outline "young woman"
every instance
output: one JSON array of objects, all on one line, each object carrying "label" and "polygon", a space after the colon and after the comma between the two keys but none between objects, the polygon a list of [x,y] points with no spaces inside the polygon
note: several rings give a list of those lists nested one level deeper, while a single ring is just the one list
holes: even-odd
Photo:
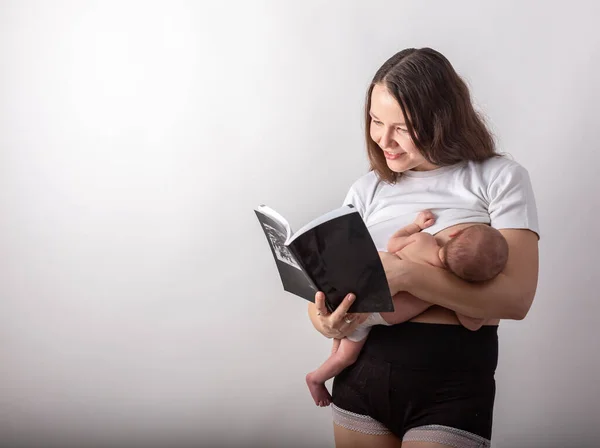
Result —
[{"label": "young woman", "polygon": [[[434,49],[405,49],[390,58],[376,73],[368,90],[365,111],[367,148],[372,170],[352,184],[344,203],[352,203],[362,215],[381,254],[392,294],[404,291],[435,305],[407,323],[373,327],[358,361],[335,378],[333,388],[334,435],[337,447],[486,447],[490,446],[498,348],[497,330],[500,319],[523,319],[531,306],[537,286],[538,268],[538,222],[534,195],[527,171],[519,164],[496,153],[492,137],[473,108],[468,89],[446,58]],[[395,230],[406,225],[425,207],[436,215],[436,223],[427,229],[442,244],[465,223],[479,222],[488,224],[500,231],[509,244],[509,259],[503,272],[493,280],[482,284],[469,283],[440,268],[406,261],[385,252],[386,243]],[[323,293],[318,292],[314,304],[309,304],[309,315],[316,329],[326,336],[339,338],[350,334],[363,316],[346,314],[352,299],[351,294],[334,313],[327,313]],[[486,320],[486,325],[474,333],[459,325],[456,313]]]}]

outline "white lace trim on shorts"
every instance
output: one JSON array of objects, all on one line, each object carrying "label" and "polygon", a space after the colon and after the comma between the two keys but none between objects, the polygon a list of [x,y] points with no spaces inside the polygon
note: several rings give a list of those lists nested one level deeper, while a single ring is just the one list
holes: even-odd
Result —
[{"label": "white lace trim on shorts", "polygon": [[437,443],[456,448],[489,448],[491,445],[490,440],[475,434],[456,428],[440,425],[426,425],[411,429],[404,434],[403,441],[413,441]]},{"label": "white lace trim on shorts", "polygon": [[344,410],[332,404],[333,422],[337,425],[353,431],[371,435],[386,435],[392,433],[384,425],[371,417]]},{"label": "white lace trim on shorts", "polygon": [[[475,434],[459,429],[441,425],[426,425],[410,429],[404,434],[403,441],[431,442],[445,445],[456,448],[491,448],[490,440]],[[391,431],[381,423],[369,416],[358,414],[353,412],[347,411],[332,404],[333,423],[350,430],[370,435],[384,435],[391,434]]]}]

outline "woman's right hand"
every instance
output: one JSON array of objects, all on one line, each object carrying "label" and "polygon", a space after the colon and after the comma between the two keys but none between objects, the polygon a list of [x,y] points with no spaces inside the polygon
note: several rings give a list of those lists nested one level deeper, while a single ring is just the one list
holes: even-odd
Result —
[{"label": "woman's right hand", "polygon": [[336,338],[340,339],[352,333],[356,327],[368,317],[368,313],[347,313],[355,298],[354,294],[348,294],[343,300],[333,313],[329,313],[325,304],[325,293],[318,291],[315,296],[315,303],[309,303],[309,315],[313,324],[318,331],[328,338]]}]

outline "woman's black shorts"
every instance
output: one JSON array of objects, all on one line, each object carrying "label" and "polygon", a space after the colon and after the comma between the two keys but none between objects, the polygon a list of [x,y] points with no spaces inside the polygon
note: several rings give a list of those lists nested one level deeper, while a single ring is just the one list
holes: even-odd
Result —
[{"label": "woman's black shorts", "polygon": [[446,428],[487,440],[491,439],[492,420],[495,392],[495,381],[494,376],[498,358],[498,345],[497,326],[485,326],[474,332],[459,325],[435,324],[408,322],[391,326],[378,325],[372,328],[358,360],[335,378],[332,391],[334,408],[347,411],[346,415],[368,416],[383,425],[398,437],[403,438],[406,432],[415,428]]}]

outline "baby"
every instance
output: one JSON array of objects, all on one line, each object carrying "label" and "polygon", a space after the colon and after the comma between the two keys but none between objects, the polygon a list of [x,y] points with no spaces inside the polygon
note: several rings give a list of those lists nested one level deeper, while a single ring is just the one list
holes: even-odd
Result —
[{"label": "baby", "polygon": [[[432,235],[420,231],[433,225],[435,218],[430,211],[419,212],[415,222],[399,230],[388,240],[388,251],[403,259],[447,269],[464,280],[471,282],[480,282],[493,279],[503,270],[508,258],[508,244],[499,231],[485,224],[473,224],[450,235],[450,240],[441,247]],[[395,312],[372,313],[346,339],[335,339],[330,357],[316,370],[307,375],[306,380],[311,394],[317,406],[328,406],[331,402],[331,396],[325,386],[325,382],[337,375],[344,369],[356,361],[365,342],[371,326],[379,324],[390,325],[405,322],[422,313],[432,305],[409,294],[401,292],[393,297]],[[474,331],[483,326],[484,320],[457,314],[458,319],[463,326]]]}]

